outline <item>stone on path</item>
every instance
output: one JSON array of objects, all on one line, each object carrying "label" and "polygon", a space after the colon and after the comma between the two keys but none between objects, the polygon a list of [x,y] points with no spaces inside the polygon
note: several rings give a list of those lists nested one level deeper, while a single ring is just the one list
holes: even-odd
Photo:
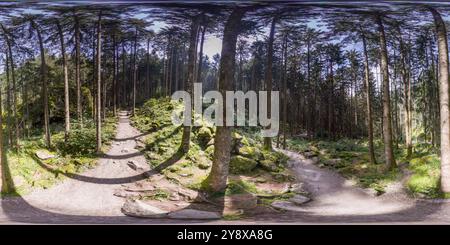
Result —
[{"label": "stone on path", "polygon": [[301,195],[294,195],[293,197],[289,199],[289,201],[297,205],[299,205],[309,202],[311,199],[308,197]]},{"label": "stone on path", "polygon": [[121,211],[126,215],[135,217],[150,218],[163,218],[167,217],[168,211],[162,210],[158,208],[145,203],[139,200],[127,200],[122,207]]},{"label": "stone on path", "polygon": [[292,184],[289,188],[289,191],[296,194],[303,194],[307,192],[303,189],[303,184],[301,183],[294,183],[296,184]]},{"label": "stone on path", "polygon": [[271,206],[277,209],[282,210],[289,211],[300,212],[305,210],[303,208],[298,206],[292,202],[288,201],[275,201],[273,202],[272,202]]},{"label": "stone on path", "polygon": [[39,159],[44,160],[50,159],[55,157],[55,155],[45,150],[37,150],[35,154]]},{"label": "stone on path", "polygon": [[131,160],[127,162],[127,165],[132,169],[136,171],[138,168],[136,164],[132,161]]},{"label": "stone on path", "polygon": [[168,214],[168,217],[172,219],[186,219],[201,220],[220,219],[221,217],[218,213],[214,212],[197,210],[193,209],[183,209],[181,210],[175,211]]}]

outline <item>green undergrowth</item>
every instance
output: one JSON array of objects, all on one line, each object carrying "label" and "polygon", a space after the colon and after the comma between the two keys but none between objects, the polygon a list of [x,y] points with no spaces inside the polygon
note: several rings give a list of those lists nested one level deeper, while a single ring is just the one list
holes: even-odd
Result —
[{"label": "green undergrowth", "polygon": [[408,188],[415,196],[422,197],[438,198],[443,196],[439,189],[440,171],[440,162],[439,157],[435,154],[431,154],[429,155],[417,156],[413,158],[409,161],[408,169],[411,171],[411,175],[406,183]]},{"label": "green undergrowth", "polygon": [[[385,171],[383,145],[380,140],[375,140],[374,144],[375,148],[375,154],[378,164],[374,165],[370,163],[367,140],[361,140],[343,139],[336,141],[321,141],[317,140],[309,141],[302,139],[288,140],[288,145],[290,149],[301,153],[309,157],[319,157],[318,165],[321,167],[327,167],[335,170],[347,178],[355,180],[361,187],[374,189],[378,194],[383,194],[387,185],[400,179],[402,173],[398,168],[390,171]],[[428,144],[422,144],[418,143],[414,145],[414,150],[412,156],[407,159],[406,152],[401,145],[395,150],[396,162],[399,166],[404,167],[409,172],[405,184],[409,192],[414,196],[429,198],[443,197],[439,190],[440,166],[440,161],[435,148]]]},{"label": "green undergrowth", "polygon": [[[172,163],[161,171],[167,179],[192,189],[205,189],[205,180],[208,175],[211,168],[214,151],[214,145],[215,127],[209,122],[199,119],[198,114],[194,117],[199,125],[191,127],[191,136],[190,149],[187,154],[180,155],[178,149],[180,145],[183,131],[183,126],[177,126],[172,124],[171,117],[173,111],[181,111],[183,107],[182,103],[175,101],[171,101],[169,98],[149,99],[142,107],[137,109],[135,115],[131,118],[133,126],[137,128],[142,132],[148,134],[143,141],[144,145],[143,151],[149,163],[152,167],[156,167],[174,159],[176,163]],[[260,139],[254,136],[255,134],[250,131],[239,127],[232,132],[232,148],[230,166],[230,176],[251,175],[260,170],[272,173],[283,173],[288,159],[283,153],[263,151]],[[230,182],[226,194],[233,193],[237,190],[234,184]],[[281,177],[279,181],[287,181]]]},{"label": "green undergrowth", "polygon": [[[8,149],[5,155],[5,159],[13,182],[14,189],[8,194],[13,195],[22,195],[27,193],[36,188],[48,188],[65,177],[68,174],[78,173],[95,165],[97,157],[95,153],[96,149],[95,132],[95,125],[89,121],[85,121],[83,129],[79,127],[76,122],[73,122],[71,133],[66,143],[64,140],[64,133],[61,125],[52,125],[52,149],[47,149],[43,138],[41,135],[19,140],[17,149]],[[114,137],[116,128],[116,118],[106,118],[102,128],[102,135],[105,151],[108,145]],[[39,159],[36,155],[38,151],[47,153],[55,156],[46,160]]]}]

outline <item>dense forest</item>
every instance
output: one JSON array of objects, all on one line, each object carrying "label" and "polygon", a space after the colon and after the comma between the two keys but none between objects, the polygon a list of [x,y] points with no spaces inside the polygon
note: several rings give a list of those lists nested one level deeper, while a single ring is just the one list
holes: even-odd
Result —
[{"label": "dense forest", "polygon": [[[267,3],[184,3],[94,4],[50,3],[0,3],[0,90],[0,141],[2,193],[24,193],[36,187],[50,188],[58,176],[37,169],[41,160],[66,175],[82,172],[84,165],[94,167],[97,159],[105,155],[113,143],[123,111],[130,115],[132,125],[148,136],[140,148],[152,169],[175,163],[198,165],[200,182],[186,184],[190,189],[201,190],[210,196],[233,188],[228,177],[244,171],[245,166],[258,166],[269,171],[276,180],[292,181],[289,176],[281,174],[291,151],[301,154],[319,166],[328,168],[358,182],[361,187],[374,189],[378,196],[384,193],[389,182],[400,178],[407,171],[406,187],[412,196],[426,198],[447,198],[450,191],[450,145],[449,70],[447,28],[447,8],[438,4],[422,5],[405,3],[349,5],[342,3],[317,4],[289,2],[274,5]],[[192,93],[195,83],[202,83],[203,92],[217,90],[223,95],[228,91],[280,91],[280,129],[277,137],[258,137],[261,127],[199,126],[170,126],[170,111],[181,104],[168,98],[176,91],[183,90]],[[242,178],[233,183],[250,191],[253,187]],[[167,176],[181,170],[172,167]],[[157,195],[162,198],[170,194],[159,191]],[[178,177],[191,174],[178,172]],[[215,46],[211,40],[220,40]]]}]

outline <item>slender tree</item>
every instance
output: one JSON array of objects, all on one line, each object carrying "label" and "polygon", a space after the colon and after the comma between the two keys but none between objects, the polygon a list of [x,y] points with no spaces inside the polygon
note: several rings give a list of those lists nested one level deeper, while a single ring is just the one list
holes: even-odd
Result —
[{"label": "slender tree", "polygon": [[70,130],[70,112],[69,91],[69,84],[68,71],[65,46],[63,29],[62,28],[61,23],[57,19],[56,24],[60,41],[60,44],[63,70],[64,78],[64,100],[65,122],[65,140],[67,141],[69,136]]},{"label": "slender tree", "polygon": [[46,145],[49,149],[51,146],[51,140],[49,120],[50,119],[49,110],[49,103],[47,77],[47,66],[45,58],[44,42],[42,37],[41,30],[35,20],[31,17],[30,22],[32,27],[35,31],[37,35],[40,50],[41,64],[41,71],[42,93],[43,100],[44,118],[44,133]]},{"label": "slender tree", "polygon": [[[224,99],[224,110],[226,114],[225,106],[227,102],[225,94],[233,88],[233,80],[235,65],[236,45],[239,32],[243,17],[247,10],[246,8],[242,8],[236,7],[229,16],[224,28],[219,73],[219,90]],[[209,175],[206,181],[208,191],[213,192],[219,192],[225,190],[229,171],[229,166],[231,150],[231,138],[232,127],[226,125],[224,120],[223,126],[217,126],[214,140],[215,144],[212,167]]]},{"label": "slender tree", "polygon": [[[265,73],[265,90],[267,90],[267,104],[268,102],[267,111],[268,117],[272,116],[271,115],[271,110],[270,103],[271,99],[272,81],[273,77],[272,79],[273,51],[273,47],[275,32],[275,27],[278,20],[278,16],[272,18],[271,24],[268,42],[267,55],[267,65]],[[272,150],[272,139],[269,137],[264,137],[264,149],[267,150]]]},{"label": "slender tree", "polygon": [[449,63],[448,52],[447,33],[445,24],[440,14],[436,9],[429,7],[429,11],[432,13],[436,30],[436,34],[438,47],[438,61],[439,71],[438,75],[439,85],[440,118],[440,146],[441,150],[440,154],[441,158],[441,191],[445,193],[450,193],[450,124],[449,101]]},{"label": "slender tree", "polygon": [[102,40],[101,42],[102,34],[101,36],[102,28],[101,30],[102,22],[101,24],[102,18],[102,11],[99,11],[97,25],[97,35],[96,60],[97,86],[96,84],[97,89],[96,110],[96,132],[97,148],[97,152],[101,154],[102,141],[101,122],[102,124],[101,109],[102,105],[101,98],[101,90],[102,86],[101,79],[101,58]]},{"label": "slender tree", "polygon": [[386,168],[388,171],[396,167],[392,144],[392,127],[391,112],[390,91],[389,87],[390,85],[389,80],[388,59],[387,48],[383,23],[382,17],[380,14],[376,14],[375,18],[378,26],[379,37],[381,66],[382,77],[383,99],[383,134],[385,154]]}]

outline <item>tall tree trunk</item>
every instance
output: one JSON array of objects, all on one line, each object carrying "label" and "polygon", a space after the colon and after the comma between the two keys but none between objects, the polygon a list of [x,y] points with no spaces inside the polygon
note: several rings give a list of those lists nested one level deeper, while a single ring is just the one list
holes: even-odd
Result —
[{"label": "tall tree trunk", "polygon": [[283,104],[282,103],[283,109],[282,107],[283,113],[283,122],[282,126],[283,142],[283,149],[286,149],[287,126],[288,125],[287,120],[287,99],[288,101],[287,94],[287,49],[288,43],[287,38],[287,34],[285,34],[284,37],[282,49],[283,55],[283,65],[282,78]]},{"label": "tall tree trunk", "polygon": [[125,44],[123,40],[122,42],[122,72],[121,89],[121,102],[122,106],[126,106],[126,91],[125,87],[126,83],[126,55]]},{"label": "tall tree trunk", "polygon": [[146,64],[146,78],[145,80],[147,88],[146,92],[147,94],[145,97],[145,99],[151,98],[151,90],[152,92],[150,81],[151,81],[150,76],[150,38],[148,38],[147,41],[147,47]]},{"label": "tall tree trunk", "polygon": [[[277,23],[277,17],[274,17],[272,20],[269,37],[267,52],[267,64],[265,76],[265,85],[267,92],[268,97],[267,98],[267,115],[269,119],[271,115],[271,107],[270,105],[271,101],[272,79],[273,54],[273,47],[275,31],[276,21]],[[272,139],[269,137],[264,137],[264,144],[263,149],[271,151],[272,149]]]},{"label": "tall tree trunk", "polygon": [[8,146],[12,146],[13,145],[13,141],[14,135],[13,137],[12,122],[12,115],[11,96],[12,98],[11,91],[10,73],[9,62],[9,54],[7,51],[6,56],[5,68],[6,78],[6,96],[7,96],[6,100],[7,120],[6,125],[8,136],[7,134]]},{"label": "tall tree trunk", "polygon": [[198,69],[197,76],[197,83],[202,83],[202,79],[201,77],[202,71],[203,55],[204,39],[205,41],[206,26],[203,26],[201,34],[200,46],[199,55]]},{"label": "tall tree trunk", "polygon": [[102,15],[101,10],[98,17],[97,30],[97,45],[96,49],[97,49],[96,53],[97,65],[97,90],[96,109],[97,107],[96,114],[96,132],[97,148],[97,152],[100,153],[101,151],[102,144],[101,125],[102,121],[101,114],[101,46],[101,19]]},{"label": "tall tree trunk", "polygon": [[116,37],[116,33],[114,33],[113,36],[113,84],[112,88],[113,102],[113,116],[116,116],[117,108],[117,85],[118,67],[118,60],[117,62],[118,56],[118,51]]},{"label": "tall tree trunk", "polygon": [[439,12],[433,8],[430,7],[429,9],[433,16],[436,29],[437,42],[438,46],[438,59],[439,71],[438,75],[439,85],[440,120],[440,141],[441,153],[440,151],[441,159],[441,191],[445,193],[450,193],[450,129],[449,98],[449,63],[448,52],[447,33],[445,24]]},{"label": "tall tree trunk", "polygon": [[407,59],[406,48],[404,45],[400,32],[400,45],[401,67],[402,77],[404,88],[404,96],[405,124],[404,122],[405,128],[405,140],[407,151],[407,158],[411,157],[412,153],[412,139],[411,132],[412,134],[411,125],[411,119],[410,86],[411,86],[409,74],[406,59]]},{"label": "tall tree trunk", "polygon": [[[12,98],[12,110],[9,107],[8,110],[9,114],[8,114],[10,126],[13,125],[14,129],[14,136],[11,132],[9,133],[10,139],[10,144],[16,147],[18,142],[19,132],[19,125],[17,122],[17,98],[16,93],[17,89],[16,88],[15,69],[12,50],[12,44],[10,38],[8,34],[8,30],[2,25],[1,26],[2,30],[4,34],[4,38],[7,44],[8,52],[7,58],[7,62],[9,62],[9,67],[11,72],[12,84],[12,92],[9,88],[8,92],[8,98],[9,102]],[[10,113],[12,111],[12,122]],[[12,127],[8,129],[12,132]],[[7,86],[9,87],[9,81]]]},{"label": "tall tree trunk", "polygon": [[93,67],[91,89],[92,90],[91,92],[93,101],[92,112],[92,118],[95,123],[96,117],[97,107],[96,86],[96,82],[95,82],[97,78],[96,77],[96,45],[95,30],[96,26],[95,25],[92,31],[92,55]]},{"label": "tall tree trunk", "polygon": [[[188,55],[188,71],[187,80],[185,86],[185,90],[192,96],[193,88],[194,78],[196,58],[197,50],[196,51],[197,45],[197,40],[199,29],[199,18],[197,17],[192,20],[190,31],[190,35]],[[191,126],[183,126],[183,131],[180,148],[180,152],[186,153],[189,151],[190,143]]]},{"label": "tall tree trunk", "polygon": [[[14,186],[6,157],[6,154],[3,143],[3,127],[1,126],[0,129],[0,182],[1,192],[4,193],[10,193],[14,191]],[[0,86],[0,125],[2,125],[3,125],[3,120],[2,105],[1,100],[2,102],[2,94],[1,87],[3,86]]]},{"label": "tall tree trunk", "polygon": [[66,56],[65,50],[64,37],[62,29],[62,27],[59,21],[57,21],[57,25],[58,33],[60,40],[62,60],[63,65],[64,81],[64,100],[65,122],[65,140],[67,141],[69,136],[70,130],[70,122],[69,91],[68,70]]},{"label": "tall tree trunk", "polygon": [[80,70],[80,28],[78,16],[74,15],[75,27],[75,71],[76,89],[77,117],[78,121],[81,126],[83,125],[82,110],[81,91]]},{"label": "tall tree trunk", "polygon": [[[236,45],[242,18],[246,12],[245,8],[236,7],[230,15],[224,27],[219,73],[219,90],[224,99],[223,109],[226,113],[226,91],[232,90],[235,65]],[[223,126],[217,126],[216,128],[214,153],[212,167],[209,175],[206,180],[208,191],[213,192],[220,192],[225,190],[228,176],[231,151],[231,138],[232,127],[226,126],[225,121],[226,115],[224,117]]]},{"label": "tall tree trunk", "polygon": [[363,45],[364,60],[365,80],[365,88],[367,112],[368,135],[368,137],[369,143],[368,141],[369,149],[369,155],[371,164],[376,164],[376,160],[374,151],[373,134],[373,128],[372,109],[371,90],[371,86],[369,70],[368,52],[367,49],[366,38],[363,32],[361,30],[361,37]]},{"label": "tall tree trunk", "polygon": [[137,74],[137,41],[138,31],[136,27],[134,40],[133,55],[133,103],[132,112],[133,116],[135,114],[136,104],[136,92]]},{"label": "tall tree trunk", "polygon": [[41,35],[41,31],[36,22],[32,21],[31,22],[32,26],[35,30],[37,34],[40,50],[41,66],[41,70],[42,92],[43,99],[44,119],[44,132],[45,140],[47,148],[51,148],[51,138],[49,124],[49,105],[48,96],[47,73],[47,67],[45,59],[45,53],[42,36]]},{"label": "tall tree trunk", "polygon": [[376,21],[378,25],[379,37],[380,46],[381,64],[382,76],[383,80],[382,84],[383,90],[383,120],[384,132],[383,136],[384,140],[385,155],[386,163],[386,169],[390,170],[396,167],[392,143],[392,132],[391,113],[389,81],[388,59],[387,48],[384,29],[382,18],[380,15],[376,15]]}]

